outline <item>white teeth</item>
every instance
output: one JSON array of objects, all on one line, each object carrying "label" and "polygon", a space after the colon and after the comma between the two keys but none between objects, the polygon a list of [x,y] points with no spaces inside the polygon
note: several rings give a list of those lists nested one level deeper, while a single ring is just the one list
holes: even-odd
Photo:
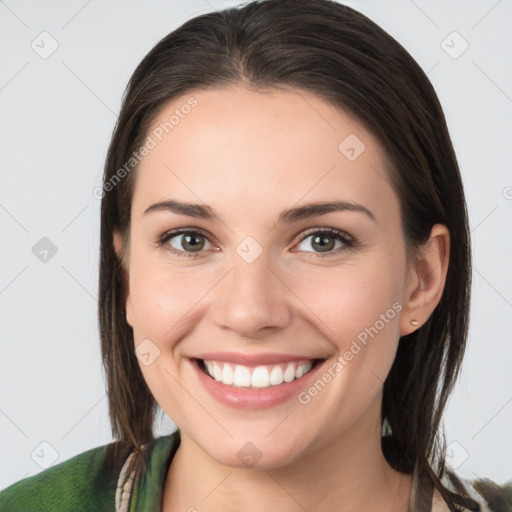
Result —
[{"label": "white teeth", "polygon": [[251,386],[251,374],[248,368],[243,366],[236,366],[233,377],[233,385],[239,387],[247,387]]},{"label": "white teeth", "polygon": [[230,364],[224,364],[222,376],[222,381],[224,384],[231,385],[233,384],[233,370]]},{"label": "white teeth", "polygon": [[288,383],[300,378],[310,371],[312,367],[312,361],[299,362],[299,361],[273,365],[263,365],[255,367],[249,367],[222,362],[212,361],[204,361],[205,366],[207,373],[217,381],[227,385],[238,387],[251,387],[255,389],[261,389],[283,384],[283,382]]},{"label": "white teeth", "polygon": [[253,387],[260,388],[264,388],[269,387],[270,383],[269,382],[269,372],[265,366],[259,366],[253,370],[251,383]]},{"label": "white teeth", "polygon": [[213,376],[213,363],[205,360],[204,363],[210,376]]},{"label": "white teeth", "polygon": [[284,380],[283,377],[283,371],[281,367],[279,366],[275,366],[272,370],[270,374],[270,378],[269,380],[271,385],[277,385],[282,384]]},{"label": "white teeth", "polygon": [[311,362],[307,362],[307,363],[300,365],[297,369],[295,373],[295,378],[300,378],[310,370],[312,366],[312,364]]},{"label": "white teeth", "polygon": [[295,365],[292,363],[288,363],[286,370],[285,369],[283,378],[285,382],[290,382],[294,380],[295,378]]},{"label": "white teeth", "polygon": [[220,367],[217,363],[214,362],[213,365],[213,375],[215,379],[215,380],[219,381],[219,382],[223,380],[223,373]]}]

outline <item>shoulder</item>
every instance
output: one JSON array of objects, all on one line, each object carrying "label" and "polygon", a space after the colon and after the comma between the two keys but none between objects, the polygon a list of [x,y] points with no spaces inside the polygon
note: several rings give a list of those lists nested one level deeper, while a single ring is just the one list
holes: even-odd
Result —
[{"label": "shoulder", "polygon": [[0,510],[4,512],[15,511],[19,512],[28,511],[48,511],[53,510],[77,512],[81,510],[93,511],[106,510],[114,510],[116,489],[118,474],[117,468],[113,468],[109,471],[106,466],[106,453],[108,445],[104,445],[86,451],[47,469],[31,477],[18,481],[0,492]]},{"label": "shoulder", "polygon": [[[470,479],[459,476],[453,470],[449,469],[444,473],[442,481],[452,491],[457,492],[462,488],[465,490],[466,494],[479,504],[481,512],[508,512],[512,511],[512,479],[502,484],[499,484],[487,478]],[[432,510],[436,510],[434,506]]]}]

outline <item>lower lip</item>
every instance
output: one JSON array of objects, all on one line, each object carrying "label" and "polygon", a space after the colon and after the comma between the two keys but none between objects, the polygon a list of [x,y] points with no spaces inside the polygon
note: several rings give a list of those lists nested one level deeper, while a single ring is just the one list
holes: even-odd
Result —
[{"label": "lower lip", "polygon": [[291,382],[269,387],[262,389],[258,389],[229,386],[215,380],[204,373],[200,367],[197,359],[191,359],[190,361],[196,372],[201,383],[211,395],[220,402],[229,406],[241,409],[248,409],[253,410],[264,409],[278,405],[296,397],[308,384],[308,383],[323,365],[324,361],[316,365],[312,370],[302,377]]}]

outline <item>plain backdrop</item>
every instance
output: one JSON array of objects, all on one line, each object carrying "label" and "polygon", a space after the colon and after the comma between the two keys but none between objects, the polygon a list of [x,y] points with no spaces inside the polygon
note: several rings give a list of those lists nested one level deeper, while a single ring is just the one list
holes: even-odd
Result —
[{"label": "plain backdrop", "polygon": [[[111,441],[97,329],[97,285],[99,242],[99,201],[91,193],[101,182],[103,163],[125,85],[137,64],[162,37],[193,16],[237,4],[218,0],[160,1],[44,1],[0,0],[0,433],[0,489],[88,449]],[[445,415],[448,461],[464,477],[488,476],[500,484],[512,477],[512,181],[512,1],[363,0],[344,2],[369,16],[402,43],[428,74],[443,105],[463,176],[472,233],[474,261],[472,309],[469,343],[463,371]],[[166,417],[156,425],[157,434],[168,433],[174,428]]]}]

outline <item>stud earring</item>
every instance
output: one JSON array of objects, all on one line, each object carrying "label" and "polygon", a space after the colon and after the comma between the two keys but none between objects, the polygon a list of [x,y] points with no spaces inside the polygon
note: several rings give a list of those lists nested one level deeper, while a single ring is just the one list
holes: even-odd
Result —
[{"label": "stud earring", "polygon": [[419,324],[420,323],[416,320],[411,320],[410,323],[414,326],[418,326]]}]

